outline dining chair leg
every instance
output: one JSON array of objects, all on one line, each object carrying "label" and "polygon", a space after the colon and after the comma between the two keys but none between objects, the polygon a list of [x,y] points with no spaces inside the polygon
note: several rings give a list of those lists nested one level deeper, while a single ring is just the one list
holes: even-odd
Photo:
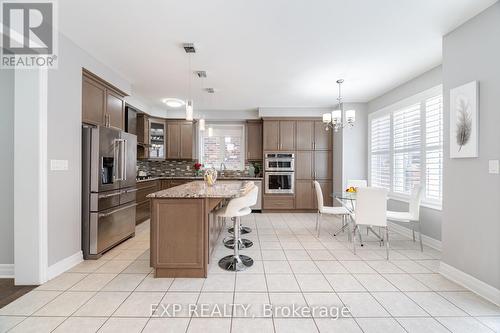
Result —
[{"label": "dining chair leg", "polygon": [[[355,225],[352,232],[352,239],[353,249],[353,253],[356,254],[356,244],[355,246],[356,240],[356,235],[355,237],[356,230],[358,227],[359,226]],[[349,227],[349,232],[351,232],[351,227]]]},{"label": "dining chair leg", "polygon": [[360,246],[364,246],[363,243],[362,239],[361,230],[359,227],[360,226],[356,226],[358,231],[358,235],[360,244]]},{"label": "dining chair leg", "polygon": [[318,239],[320,237],[321,221],[321,213],[318,213],[317,218],[317,235]]},{"label": "dining chair leg", "polygon": [[418,227],[419,239],[421,252],[423,252],[423,245],[422,238],[421,227],[421,223],[422,222],[418,221]]},{"label": "dining chair leg", "polygon": [[415,235],[415,223],[413,222],[411,223],[412,227],[412,232],[413,242],[417,241],[416,240]]},{"label": "dining chair leg", "polygon": [[389,231],[387,226],[385,227],[386,231],[386,255],[388,261],[389,259]]},{"label": "dining chair leg", "polygon": [[319,210],[316,215],[315,225],[315,229],[317,232],[318,226],[319,214]]}]

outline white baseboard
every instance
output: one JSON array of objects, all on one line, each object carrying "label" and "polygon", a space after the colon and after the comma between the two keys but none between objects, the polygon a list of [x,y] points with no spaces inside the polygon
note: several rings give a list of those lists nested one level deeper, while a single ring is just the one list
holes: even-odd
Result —
[{"label": "white baseboard", "polygon": [[82,251],[80,251],[48,267],[47,272],[47,280],[48,280],[52,279],[70,269],[78,264],[83,261],[83,255]]},{"label": "white baseboard", "polygon": [[[400,225],[393,222],[388,221],[388,223],[389,229],[397,233],[407,237],[411,239],[412,237],[412,230],[403,226]],[[437,240],[428,236],[424,235],[422,235],[422,241],[424,245],[428,246],[437,250],[440,251],[442,250],[442,244],[440,240]],[[417,241],[418,239],[418,232],[416,232]]]},{"label": "white baseboard", "polygon": [[14,278],[14,264],[0,264],[0,278]]},{"label": "white baseboard", "polygon": [[458,269],[441,261],[439,270],[440,274],[452,281],[468,289],[482,297],[500,306],[500,290]]}]

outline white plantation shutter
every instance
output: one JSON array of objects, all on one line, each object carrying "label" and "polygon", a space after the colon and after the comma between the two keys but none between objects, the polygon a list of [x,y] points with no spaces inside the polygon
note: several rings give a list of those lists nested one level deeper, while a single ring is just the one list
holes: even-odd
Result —
[{"label": "white plantation shutter", "polygon": [[370,169],[369,177],[371,186],[388,188],[394,198],[408,198],[413,188],[418,184],[425,188],[424,204],[439,208],[442,201],[443,145],[443,98],[439,91],[440,87],[413,97],[405,106],[381,111],[372,115],[369,125],[370,137],[369,165]]},{"label": "white plantation shutter", "polygon": [[371,186],[380,187],[390,189],[390,144],[391,140],[390,135],[390,114],[379,118],[374,118],[371,123],[371,142],[370,147],[371,159],[370,163],[371,177]]},{"label": "white plantation shutter", "polygon": [[426,140],[425,150],[426,156],[425,164],[426,168],[425,172],[426,174],[425,183],[426,193],[425,197],[430,200],[441,202],[442,198],[442,181],[443,159],[443,105],[442,96],[436,96],[425,101],[426,129],[425,128]]},{"label": "white plantation shutter", "polygon": [[420,184],[420,158],[421,140],[420,113],[421,115],[420,102],[399,111],[393,113],[393,152],[394,156],[393,165],[393,192],[403,194],[410,194],[414,186]]}]

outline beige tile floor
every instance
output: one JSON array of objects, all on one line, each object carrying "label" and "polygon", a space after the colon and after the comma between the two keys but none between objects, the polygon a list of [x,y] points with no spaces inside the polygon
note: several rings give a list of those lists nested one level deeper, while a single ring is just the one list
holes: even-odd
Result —
[{"label": "beige tile floor", "polygon": [[[422,254],[412,241],[391,233],[391,260],[385,261],[385,251],[371,236],[365,239],[365,246],[354,255],[344,233],[335,238],[330,235],[340,222],[333,218],[325,220],[323,232],[319,239],[314,236],[314,214],[253,214],[243,219],[243,224],[253,228],[253,233],[244,236],[254,242],[254,247],[241,251],[256,260],[254,266],[245,272],[232,273],[221,270],[217,265],[217,259],[232,252],[221,245],[216,248],[208,279],[153,279],[149,265],[149,226],[147,222],[138,226],[136,236],[112,250],[96,261],[85,261],[67,272],[41,286],[0,310],[0,332],[256,332],[416,332],[500,332],[500,308],[437,274],[441,253],[426,246]],[[336,320],[316,314],[306,314],[298,318],[289,318],[279,313],[269,318],[262,309],[262,304],[311,306],[349,307],[350,315]],[[188,304],[201,304],[218,305],[226,310],[215,317],[205,317],[201,313],[189,315]],[[151,304],[161,304],[166,307],[181,303],[181,310],[171,317],[151,316]],[[250,308],[246,314],[242,309],[231,304],[249,304]]]}]

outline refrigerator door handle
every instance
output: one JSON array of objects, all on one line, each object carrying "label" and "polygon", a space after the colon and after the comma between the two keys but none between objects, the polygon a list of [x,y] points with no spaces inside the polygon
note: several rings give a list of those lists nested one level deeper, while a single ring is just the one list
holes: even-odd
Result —
[{"label": "refrigerator door handle", "polygon": [[124,139],[122,141],[123,152],[122,167],[122,180],[126,180],[127,178],[127,154],[128,156],[127,149],[128,149],[127,145],[127,141],[128,140]]},{"label": "refrigerator door handle", "polygon": [[116,140],[113,140],[113,182],[118,180],[117,173],[118,165],[117,160],[118,162],[118,156],[116,146],[118,140],[114,139]]}]

